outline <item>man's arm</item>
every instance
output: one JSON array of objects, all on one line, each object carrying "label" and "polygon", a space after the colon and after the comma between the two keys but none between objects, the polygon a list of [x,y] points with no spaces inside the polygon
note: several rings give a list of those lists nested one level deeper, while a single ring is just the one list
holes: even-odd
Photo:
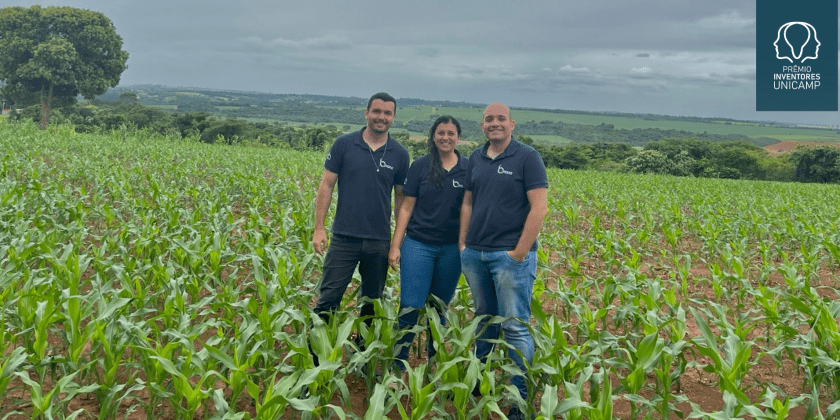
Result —
[{"label": "man's arm", "polygon": [[459,251],[463,251],[466,246],[466,239],[470,223],[472,211],[472,204],[471,191],[467,190],[464,195],[460,213],[460,225],[458,243]]},{"label": "man's arm", "polygon": [[515,248],[513,251],[508,251],[509,255],[514,259],[518,261],[524,261],[528,252],[536,240],[545,218],[548,212],[547,199],[547,188],[536,188],[527,191],[527,197],[530,204],[530,209],[524,225],[523,231]]},{"label": "man's arm", "polygon": [[411,217],[416,201],[416,197],[407,196],[402,200],[402,204],[399,208],[393,237],[391,241],[389,253],[389,264],[392,269],[396,270],[399,268],[400,258],[400,251],[407,228],[408,222]]},{"label": "man's arm", "polygon": [[333,190],[338,178],[338,174],[325,169],[316,194],[315,226],[312,243],[317,254],[322,254],[326,249],[326,245],[325,218],[330,205]]}]

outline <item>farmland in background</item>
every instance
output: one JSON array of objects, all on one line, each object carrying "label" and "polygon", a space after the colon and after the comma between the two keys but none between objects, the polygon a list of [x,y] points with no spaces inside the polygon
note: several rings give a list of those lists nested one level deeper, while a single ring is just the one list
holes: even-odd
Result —
[{"label": "farmland in background", "polygon": [[[354,316],[356,296],[350,292],[329,325],[310,312],[322,261],[311,248],[315,191],[322,171],[323,153],[293,151],[279,147],[227,146],[129,130],[77,135],[66,125],[39,132],[34,125],[0,123],[0,418],[242,419],[247,418],[497,418],[516,397],[507,382],[516,371],[499,350],[483,365],[470,352],[476,326],[469,289],[461,282],[448,314],[448,326],[439,326],[433,310],[427,315],[440,347],[435,372],[428,372],[422,355],[413,350],[408,385],[390,372],[398,290],[397,275],[389,275],[386,294],[369,329]],[[536,356],[527,376],[535,397],[534,413],[549,418],[581,419],[694,417],[699,418],[837,418],[840,396],[840,305],[837,281],[840,270],[840,189],[834,185],[719,180],[548,169],[550,214],[540,236],[539,269],[532,302]],[[350,337],[358,329],[368,345],[361,351]],[[306,344],[310,343],[322,362],[315,367]],[[471,390],[480,378],[482,398],[471,397]]]},{"label": "farmland in background", "polygon": [[[564,124],[584,133],[603,124],[615,130],[659,130],[669,132],[671,137],[722,136],[731,140],[748,139],[762,147],[782,140],[796,140],[830,142],[840,142],[840,135],[836,129],[802,128],[767,122],[743,121],[716,118],[680,117],[644,114],[599,113],[579,111],[524,109],[514,109],[513,114],[519,134],[541,139],[551,143],[564,143],[564,137],[558,132],[548,133],[544,131],[559,131],[557,124]],[[310,95],[291,95],[175,88],[156,86],[132,86],[113,89],[102,99],[116,100],[120,92],[129,91],[137,93],[141,103],[179,112],[203,111],[223,117],[232,117],[261,122],[304,123],[312,125],[334,125],[338,127],[348,124],[364,124],[363,111],[367,99]],[[462,121],[469,140],[481,140],[481,134],[478,128],[483,106],[478,104],[427,101],[410,99],[400,99],[394,126],[396,132],[407,132],[412,136],[424,136],[434,116],[450,114]],[[651,133],[634,136],[629,135],[608,137],[607,141],[622,141],[642,147]],[[580,138],[565,136],[573,142],[592,137],[579,133]],[[552,123],[552,127],[538,126],[543,122]]]}]

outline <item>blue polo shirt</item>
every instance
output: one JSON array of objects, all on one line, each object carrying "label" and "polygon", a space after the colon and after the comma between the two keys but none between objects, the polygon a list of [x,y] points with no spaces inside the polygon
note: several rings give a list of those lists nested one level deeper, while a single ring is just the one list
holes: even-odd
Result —
[{"label": "blue polo shirt", "polygon": [[[525,221],[530,210],[530,204],[527,197],[527,191],[538,188],[547,188],[548,184],[545,167],[541,157],[535,149],[512,138],[506,150],[494,159],[487,156],[489,142],[474,151],[468,160],[465,188],[472,193],[472,214],[465,245],[473,249],[487,251],[512,250],[516,247],[524,227]],[[537,246],[536,240],[530,251],[536,250]]]},{"label": "blue polo shirt", "polygon": [[429,155],[422,156],[413,162],[409,170],[403,191],[404,195],[417,198],[411,217],[407,226],[406,234],[415,240],[425,244],[438,245],[457,243],[459,230],[460,210],[463,201],[466,170],[468,158],[462,156],[456,151],[459,159],[456,165],[443,176],[442,189],[428,180],[429,166]]},{"label": "blue polo shirt", "polygon": [[332,233],[362,238],[373,239],[390,240],[391,194],[394,185],[403,185],[409,165],[408,150],[389,135],[387,143],[373,152],[361,137],[364,129],[337,137],[326,158],[324,168],[338,175],[338,195],[335,218],[332,227]]}]

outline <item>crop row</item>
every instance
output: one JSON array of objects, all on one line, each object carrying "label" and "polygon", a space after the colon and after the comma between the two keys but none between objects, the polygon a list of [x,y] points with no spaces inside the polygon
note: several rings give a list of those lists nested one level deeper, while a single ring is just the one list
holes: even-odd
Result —
[{"label": "crop row", "polygon": [[[229,419],[294,417],[309,418],[468,418],[500,415],[504,404],[519,402],[507,379],[519,372],[499,351],[484,365],[470,353],[476,330],[469,290],[462,282],[449,309],[447,326],[440,326],[433,310],[426,315],[439,348],[435,369],[414,362],[406,384],[392,372],[397,276],[388,276],[388,296],[376,305],[377,315],[369,328],[354,316],[355,295],[346,296],[342,311],[326,325],[310,311],[322,260],[310,249],[314,197],[323,155],[263,147],[209,145],[137,132],[79,135],[60,125],[44,133],[31,126],[0,124],[0,351],[0,413],[9,418],[144,417]],[[836,417],[840,395],[840,343],[836,281],[839,267],[837,187],[549,170],[551,214],[540,237],[539,272],[532,305],[537,352],[527,374],[536,401],[533,413],[548,418],[665,418],[673,415],[711,418]],[[702,402],[686,389],[702,374],[717,402]],[[756,373],[767,367],[796,379],[794,386]],[[358,330],[368,344],[363,351],[349,337]],[[308,348],[309,342],[322,363],[315,367]],[[351,384],[364,382],[363,399]],[[470,393],[480,379],[482,398]]]}]

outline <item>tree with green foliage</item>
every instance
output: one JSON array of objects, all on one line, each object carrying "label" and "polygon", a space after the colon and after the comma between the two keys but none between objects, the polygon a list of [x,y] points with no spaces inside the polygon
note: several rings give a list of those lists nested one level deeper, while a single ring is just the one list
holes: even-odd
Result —
[{"label": "tree with green foliage", "polygon": [[139,99],[137,94],[133,92],[129,91],[124,92],[120,93],[119,98],[119,102],[122,103],[135,104],[139,103]]},{"label": "tree with green foliage", "polygon": [[126,118],[139,129],[146,129],[163,134],[167,129],[172,127],[173,114],[157,108],[136,105],[125,111]]},{"label": "tree with green foliage", "polygon": [[835,183],[840,182],[840,149],[828,146],[810,148],[800,147],[791,155],[791,160],[795,166],[795,180],[802,182],[829,183]]},{"label": "tree with green foliage", "polygon": [[585,169],[589,162],[589,158],[586,156],[587,148],[581,146],[573,145],[564,147],[558,152],[554,167],[555,166],[562,169]]},{"label": "tree with green foliage", "polygon": [[73,104],[79,95],[90,100],[118,84],[120,76],[125,69],[128,53],[122,50],[122,39],[117,33],[110,19],[98,12],[67,7],[47,7],[33,6],[29,8],[19,7],[0,8],[0,80],[6,83],[1,92],[23,107],[40,102],[42,110],[40,128],[45,129],[49,121],[50,110],[53,105]]},{"label": "tree with green foliage", "polygon": [[[756,145],[747,141],[734,140],[722,141],[712,141],[688,138],[669,138],[649,143],[645,146],[645,150],[656,151],[665,155],[669,160],[673,161],[673,167],[679,172],[689,169],[693,175],[700,177],[740,179],[765,179],[767,165],[760,162],[762,158],[767,157],[767,152]],[[684,175],[680,173],[672,173],[676,175]]]},{"label": "tree with green foliage", "polygon": [[700,160],[704,158],[709,158],[712,154],[713,143],[705,141],[689,138],[666,138],[648,143],[644,147],[645,150],[655,150],[660,152],[669,157],[673,157],[684,151],[692,158],[696,160]]},{"label": "tree with green foliage", "polygon": [[200,136],[200,141],[207,143],[213,143],[220,141],[226,144],[230,144],[239,143],[242,139],[246,138],[246,134],[251,128],[248,122],[242,120],[230,119],[223,121],[218,121],[203,131]]},{"label": "tree with green foliage", "polygon": [[[664,174],[675,175],[679,172],[683,172],[684,168],[676,169],[674,161],[669,158],[666,154],[656,150],[643,150],[636,155],[628,158],[625,161],[627,171],[638,173]],[[686,153],[684,157],[688,157]]]},{"label": "tree with green foliage", "polygon": [[209,114],[201,112],[194,112],[192,113],[178,114],[174,119],[173,123],[183,137],[197,137],[207,128],[211,126],[214,121]]}]

